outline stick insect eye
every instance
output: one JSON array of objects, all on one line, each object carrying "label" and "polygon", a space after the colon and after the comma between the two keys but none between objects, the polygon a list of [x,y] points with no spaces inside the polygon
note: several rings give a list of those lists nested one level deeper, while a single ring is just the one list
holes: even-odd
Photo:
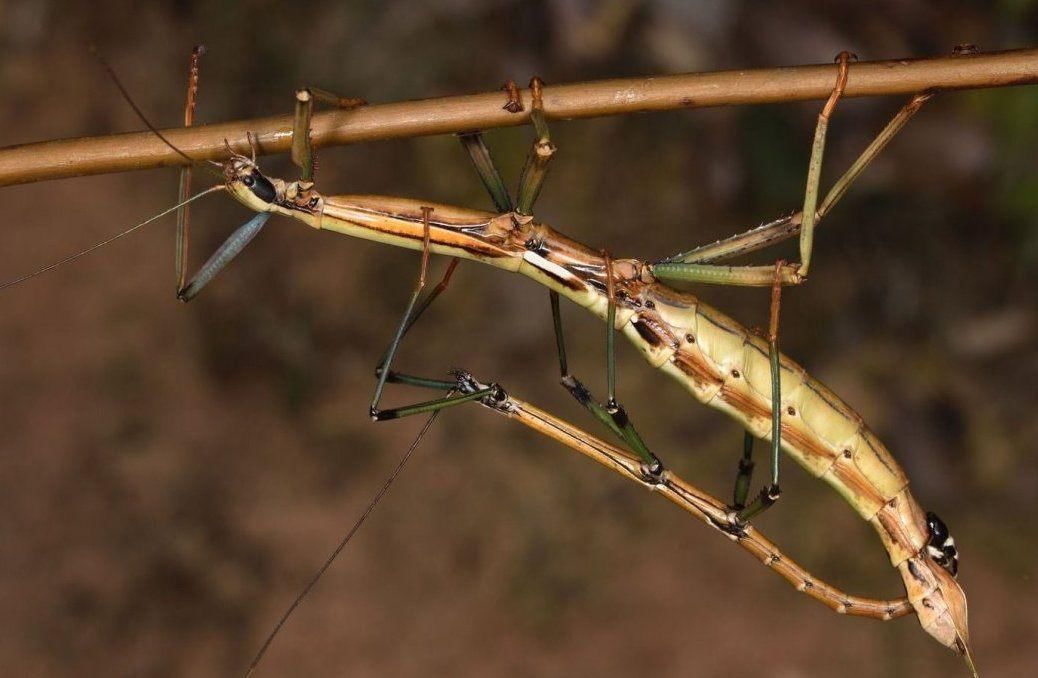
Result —
[{"label": "stick insect eye", "polygon": [[261,200],[267,203],[274,202],[277,196],[276,190],[273,184],[261,174],[248,174],[243,176],[241,180],[244,185],[251,190],[254,195]]}]

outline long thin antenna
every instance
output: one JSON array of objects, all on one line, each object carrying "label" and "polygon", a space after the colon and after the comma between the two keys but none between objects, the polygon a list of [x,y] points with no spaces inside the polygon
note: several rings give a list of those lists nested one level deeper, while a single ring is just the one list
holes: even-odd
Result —
[{"label": "long thin antenna", "polygon": [[249,678],[262,659],[277,635],[290,616],[314,587],[338,556],[344,549],[389,490],[393,483],[400,474],[423,438],[442,410],[433,412],[426,421],[411,444],[394,469],[363,512],[343,537],[337,546],[281,616],[248,667],[245,678]]},{"label": "long thin antenna", "polygon": [[131,227],[107,239],[76,253],[66,257],[59,261],[22,276],[0,284],[0,291],[19,284],[43,273],[47,272],[86,255],[138,230],[144,226],[153,222],[179,209],[183,206],[211,193],[218,191],[225,190],[225,186],[221,184],[205,190]]},{"label": "long thin antenna", "polygon": [[[167,139],[149,120],[131,96],[111,66],[100,53],[95,45],[90,47],[92,53],[107,73],[124,98],[147,128],[166,145],[180,156],[192,164],[199,164],[199,161],[188,155]],[[222,167],[220,163],[210,160],[206,160],[211,165]],[[214,173],[222,178],[222,174]]]}]

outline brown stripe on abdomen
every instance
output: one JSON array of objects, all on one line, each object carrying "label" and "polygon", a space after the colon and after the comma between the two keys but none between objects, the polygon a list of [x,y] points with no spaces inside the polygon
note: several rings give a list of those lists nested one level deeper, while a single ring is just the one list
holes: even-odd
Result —
[{"label": "brown stripe on abdomen", "polygon": [[678,349],[671,359],[675,367],[692,381],[697,390],[702,390],[709,386],[717,386],[722,380],[720,373],[712,364],[707,362],[698,351],[694,352],[683,349]]},{"label": "brown stripe on abdomen", "polygon": [[770,420],[772,416],[772,411],[770,407],[761,404],[760,400],[746,393],[741,389],[737,388],[725,383],[719,392],[718,397],[742,413],[748,419],[757,419],[762,418]]}]

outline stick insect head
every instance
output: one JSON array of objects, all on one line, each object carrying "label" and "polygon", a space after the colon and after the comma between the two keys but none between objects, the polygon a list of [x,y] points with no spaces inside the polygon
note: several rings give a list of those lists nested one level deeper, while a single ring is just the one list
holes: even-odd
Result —
[{"label": "stick insect head", "polygon": [[285,186],[283,181],[266,177],[259,169],[254,159],[233,152],[228,146],[230,157],[223,163],[214,163],[222,167],[225,183],[221,188],[227,190],[237,200],[258,213],[252,219],[234,231],[212,255],[186,285],[178,287],[177,296],[181,301],[190,301],[228,264],[244,249],[259,232],[273,214],[279,211],[279,205],[284,202]]},{"label": "stick insect head", "polygon": [[258,212],[268,212],[285,199],[285,185],[282,180],[269,178],[262,173],[254,159],[232,152],[229,159],[222,164],[227,190],[236,199],[247,207]]}]

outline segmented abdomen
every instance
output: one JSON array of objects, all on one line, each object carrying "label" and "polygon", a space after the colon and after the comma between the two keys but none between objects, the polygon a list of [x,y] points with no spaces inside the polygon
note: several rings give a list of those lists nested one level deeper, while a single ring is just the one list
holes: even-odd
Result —
[{"label": "segmented abdomen", "polygon": [[[895,565],[925,545],[925,517],[907,490],[908,479],[891,454],[850,407],[788,357],[781,356],[781,424],[783,448],[809,472],[831,484],[865,520],[872,522],[888,547]],[[683,384],[699,401],[735,416],[752,434],[770,441],[772,408],[768,342],[693,296],[658,284],[647,284],[639,293],[640,308],[626,318],[621,329],[651,363]]]}]

